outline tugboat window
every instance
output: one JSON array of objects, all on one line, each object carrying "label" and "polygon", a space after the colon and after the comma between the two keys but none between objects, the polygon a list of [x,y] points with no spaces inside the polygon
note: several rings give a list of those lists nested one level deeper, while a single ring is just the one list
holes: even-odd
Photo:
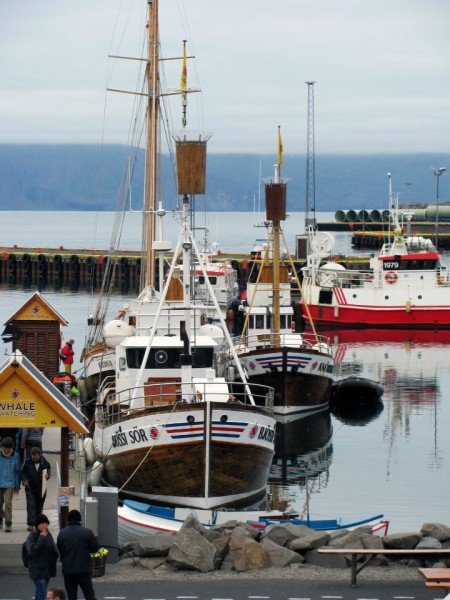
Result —
[{"label": "tugboat window", "polygon": [[256,329],[264,329],[264,315],[256,315],[256,321],[255,326],[256,324]]},{"label": "tugboat window", "polygon": [[[180,356],[183,352],[183,348],[155,348],[150,351],[145,367],[148,369],[174,369],[180,367]],[[193,351],[193,366],[199,368],[211,368],[213,364],[213,348],[208,347],[204,348],[198,348]],[[141,367],[145,352],[145,348],[127,348],[126,359],[128,368],[133,369],[138,369]]]}]

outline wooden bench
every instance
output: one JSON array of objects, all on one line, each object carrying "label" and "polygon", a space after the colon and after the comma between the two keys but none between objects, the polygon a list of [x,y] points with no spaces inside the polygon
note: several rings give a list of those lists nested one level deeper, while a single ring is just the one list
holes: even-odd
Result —
[{"label": "wooden bench", "polygon": [[[318,549],[318,552],[322,554],[347,555],[351,555],[351,585],[356,588],[357,582],[357,574],[361,572],[374,557],[378,555],[389,556],[402,556],[410,558],[422,556],[446,556],[450,557],[450,549],[388,549],[384,548],[380,549],[358,549],[336,548],[323,547]],[[357,561],[358,556],[365,556],[366,560],[358,566]]]},{"label": "wooden bench", "polygon": [[442,600],[450,599],[450,568],[419,568],[418,571],[425,579],[425,584],[427,588],[435,588],[443,589],[447,592],[447,596]]}]

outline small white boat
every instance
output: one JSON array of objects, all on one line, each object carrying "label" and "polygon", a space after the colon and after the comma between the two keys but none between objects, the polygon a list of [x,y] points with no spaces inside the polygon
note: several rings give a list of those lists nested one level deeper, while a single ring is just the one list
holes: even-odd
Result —
[{"label": "small white boat", "polygon": [[289,523],[307,526],[318,531],[356,528],[361,525],[372,525],[372,532],[380,531],[386,536],[389,522],[383,520],[383,515],[368,515],[355,518],[344,518],[313,520],[315,519],[297,519],[295,514],[290,519],[283,511],[269,510],[203,510],[184,508],[173,508],[147,504],[131,500],[125,500],[122,506],[118,506],[118,540],[121,545],[158,532],[166,532],[175,533],[179,531],[185,520],[190,514],[194,514],[204,527],[209,528],[234,520],[246,523],[261,530],[272,524],[281,523]]},{"label": "small white boat", "polygon": [[194,514],[197,518],[206,528],[225,523],[231,520],[237,520],[243,522],[267,519],[281,520],[287,517],[285,512],[273,510],[257,510],[253,509],[237,510],[206,510],[202,509],[161,507],[131,500],[125,500],[123,504],[118,507],[118,540],[120,545],[157,532],[169,532],[176,533],[190,514]]}]

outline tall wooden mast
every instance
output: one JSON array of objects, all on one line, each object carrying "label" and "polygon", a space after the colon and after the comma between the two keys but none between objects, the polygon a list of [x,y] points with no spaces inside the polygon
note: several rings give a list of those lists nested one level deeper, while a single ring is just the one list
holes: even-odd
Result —
[{"label": "tall wooden mast", "polygon": [[273,182],[271,181],[265,184],[266,208],[266,216],[267,220],[272,221],[273,243],[273,261],[272,265],[273,271],[273,318],[274,346],[280,346],[280,237],[281,221],[286,220],[286,184],[280,181],[280,164],[275,165],[275,177]]},{"label": "tall wooden mast", "polygon": [[159,138],[160,134],[159,127],[160,97],[159,61],[159,53],[158,0],[148,0],[148,53],[147,74],[148,96],[147,121],[146,175],[145,180],[145,213],[144,217],[145,251],[145,264],[141,278],[141,289],[146,286],[154,286],[156,278],[155,273],[155,252],[152,244],[156,237],[157,178],[159,151]]}]

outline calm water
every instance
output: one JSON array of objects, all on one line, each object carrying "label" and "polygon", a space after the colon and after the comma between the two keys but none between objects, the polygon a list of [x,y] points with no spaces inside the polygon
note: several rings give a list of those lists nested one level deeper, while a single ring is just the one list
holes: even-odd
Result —
[{"label": "calm water", "polygon": [[[271,490],[275,498],[288,499],[302,515],[306,509],[305,472],[310,474],[308,480],[310,516],[318,518],[383,513],[391,523],[390,531],[417,531],[424,521],[437,521],[450,525],[448,506],[450,483],[450,437],[447,429],[450,422],[450,334],[402,332],[339,332],[332,339],[337,361],[337,371],[343,375],[360,374],[382,383],[385,389],[382,412],[375,417],[356,424],[349,424],[325,412],[282,426],[278,435],[276,460],[272,472],[274,483]],[[0,227],[0,245],[108,249],[114,217],[112,213],[38,213],[3,212]],[[209,240],[218,242],[223,251],[250,252],[255,239],[264,237],[261,230],[253,228],[254,218],[250,213],[213,213],[208,216]],[[46,299],[70,323],[64,337],[74,337],[79,356],[87,332],[86,319],[93,309],[96,298],[85,292],[54,291],[50,288],[40,290]],[[3,324],[36,289],[12,288],[2,282],[0,298],[0,319]],[[139,249],[139,217],[134,213],[126,223],[121,246],[127,249]],[[286,221],[285,236],[292,252],[296,233],[303,232],[303,215],[295,214]],[[178,228],[170,215],[166,220],[164,237],[176,241]],[[337,236],[336,251],[351,253],[348,234]],[[126,301],[126,297],[118,295],[111,300],[111,315]],[[335,215],[319,215],[319,220],[332,220]],[[11,347],[0,342],[0,350],[7,353]],[[81,375],[80,363],[75,366]]]}]

